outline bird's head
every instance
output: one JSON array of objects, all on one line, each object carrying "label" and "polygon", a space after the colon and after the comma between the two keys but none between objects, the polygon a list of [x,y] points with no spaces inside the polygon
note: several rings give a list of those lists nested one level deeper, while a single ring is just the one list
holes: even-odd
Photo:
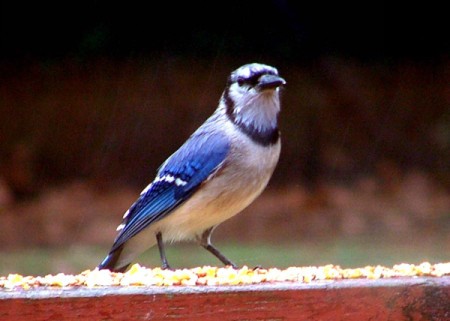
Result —
[{"label": "bird's head", "polygon": [[257,63],[253,63],[242,66],[231,73],[228,80],[222,99],[226,109],[227,113],[235,123],[246,126],[250,126],[257,130],[266,130],[272,128],[277,128],[277,117],[280,110],[280,104],[279,93],[280,87],[285,85],[286,81],[278,75],[277,69],[267,65]]}]

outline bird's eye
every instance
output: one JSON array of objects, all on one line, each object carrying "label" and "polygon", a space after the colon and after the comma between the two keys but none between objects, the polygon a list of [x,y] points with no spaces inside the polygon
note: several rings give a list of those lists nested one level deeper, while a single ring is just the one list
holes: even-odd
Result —
[{"label": "bird's eye", "polygon": [[245,79],[240,77],[237,79],[237,82],[239,86],[243,86],[245,83]]},{"label": "bird's eye", "polygon": [[248,83],[253,87],[257,85],[259,80],[260,76],[259,74],[253,76],[248,79],[247,80]]}]

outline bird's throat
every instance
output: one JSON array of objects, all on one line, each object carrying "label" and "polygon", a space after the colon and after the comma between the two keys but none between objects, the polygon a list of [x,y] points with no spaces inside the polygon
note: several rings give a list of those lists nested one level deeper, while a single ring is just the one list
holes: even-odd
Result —
[{"label": "bird's throat", "polygon": [[[245,106],[248,108],[240,108],[236,106],[233,100],[226,92],[223,97],[226,109],[226,114],[233,124],[256,143],[265,146],[276,144],[278,142],[280,135],[277,123],[277,117],[278,111],[273,106],[272,110],[265,110],[266,106]],[[271,116],[272,122],[265,119],[264,114],[252,114],[250,113],[264,113],[270,112],[275,113],[275,117]]]}]

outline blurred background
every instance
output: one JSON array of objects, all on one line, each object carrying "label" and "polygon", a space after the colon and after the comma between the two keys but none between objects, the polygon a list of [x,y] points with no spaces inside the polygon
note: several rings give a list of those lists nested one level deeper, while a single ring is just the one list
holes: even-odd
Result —
[{"label": "blurred background", "polygon": [[[322,2],[306,3],[284,0],[262,1],[229,1],[215,3],[158,3],[90,1],[67,1],[58,3],[1,1],[0,19],[0,273],[44,274],[60,272],[75,273],[94,268],[108,252],[124,212],[153,178],[159,165],[214,111],[229,73],[244,63],[259,62],[274,65],[289,83],[283,92],[283,109],[280,117],[283,145],[280,162],[266,192],[245,211],[220,226],[214,234],[215,244],[239,265],[284,267],[294,265],[340,264],[345,267],[384,264],[450,261],[450,72],[448,20],[440,6],[394,8],[377,1],[356,5]],[[215,258],[194,244],[179,244],[168,247],[168,258],[174,268],[218,264]],[[153,248],[137,260],[145,266],[160,266],[157,250]]]}]

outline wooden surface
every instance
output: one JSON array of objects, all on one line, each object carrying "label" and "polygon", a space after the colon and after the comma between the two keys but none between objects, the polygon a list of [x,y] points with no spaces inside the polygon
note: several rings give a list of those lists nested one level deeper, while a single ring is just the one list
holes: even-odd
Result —
[{"label": "wooden surface", "polygon": [[419,277],[370,280],[365,279],[313,282],[308,284],[290,283],[267,284],[242,286],[144,287],[70,288],[72,289],[42,288],[27,290],[0,290],[0,321],[43,320],[87,320],[91,321],[102,320],[240,320],[318,320],[325,321],[354,320],[437,321],[450,321],[450,277]]}]

